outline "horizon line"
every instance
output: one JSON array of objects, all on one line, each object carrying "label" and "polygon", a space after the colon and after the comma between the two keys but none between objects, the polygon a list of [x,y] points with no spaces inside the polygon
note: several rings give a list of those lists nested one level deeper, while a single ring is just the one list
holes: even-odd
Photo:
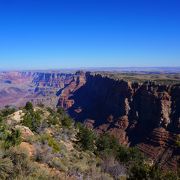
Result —
[{"label": "horizon line", "polygon": [[40,68],[35,69],[35,68],[30,69],[28,68],[29,69],[23,68],[25,69],[21,68],[17,69],[18,68],[14,68],[10,69],[12,68],[7,69],[6,67],[6,69],[0,68],[1,73],[3,71],[16,71],[14,72],[19,71],[52,71],[69,70],[86,70],[91,69],[91,70],[95,69],[93,70],[99,70],[97,69],[101,70],[105,69],[105,70],[109,69],[107,70],[115,69],[113,70],[117,69],[118,70],[123,69],[121,70],[126,69],[126,70],[131,69],[138,69],[138,68],[140,69],[145,68],[147,72],[147,69],[152,69],[150,68],[154,69],[154,70],[159,68],[159,70],[163,69],[161,70],[168,68],[166,69],[170,69],[172,68],[177,70],[177,68],[180,72],[180,66],[128,66],[116,67],[110,66],[108,67],[104,66],[106,67],[101,66],[99,67],[95,67],[91,66],[93,67],[74,67],[70,68],[66,67],[62,68],[42,68],[38,69]]}]

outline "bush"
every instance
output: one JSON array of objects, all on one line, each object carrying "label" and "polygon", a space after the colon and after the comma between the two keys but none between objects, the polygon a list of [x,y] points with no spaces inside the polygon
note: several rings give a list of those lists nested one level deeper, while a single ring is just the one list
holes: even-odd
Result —
[{"label": "bush", "polygon": [[100,135],[97,140],[96,143],[96,145],[98,153],[108,154],[111,155],[109,154],[116,156],[116,153],[119,147],[119,144],[116,138],[106,133],[101,135]]},{"label": "bush", "polygon": [[8,158],[0,158],[0,179],[4,180],[8,178],[10,175],[11,177],[11,175],[13,171],[13,165],[12,161]]},{"label": "bush", "polygon": [[34,166],[32,164],[32,162],[31,162],[27,153],[25,150],[18,147],[14,148],[10,148],[6,153],[6,156],[10,158],[12,162],[14,167],[13,168],[12,180],[14,177],[14,180],[17,176],[21,175],[28,176],[34,172],[35,170]]},{"label": "bush", "polygon": [[0,116],[0,124],[2,124],[4,119],[2,118],[4,117]]},{"label": "bush", "polygon": [[60,123],[60,117],[57,117],[59,116],[55,113],[51,115],[49,115],[49,116],[47,120],[48,120],[48,122],[49,126],[54,125],[60,125],[61,121]]},{"label": "bush", "polygon": [[135,164],[130,168],[129,176],[128,180],[140,180],[138,179],[147,180],[167,180],[165,179],[170,180],[178,180],[178,175],[177,175],[173,172],[172,171],[164,172],[156,165],[154,166],[149,166],[146,164],[140,163],[138,164],[139,163]]},{"label": "bush", "polygon": [[[6,138],[7,134],[8,131],[7,131],[7,125],[3,122],[3,120],[0,122],[0,140],[4,140]],[[3,119],[3,118],[2,118]]]},{"label": "bush", "polygon": [[21,142],[21,135],[20,130],[15,129],[17,130],[12,129],[10,134],[9,132],[5,138],[4,143],[4,148],[7,149],[13,146],[19,145]]},{"label": "bush", "polygon": [[58,106],[57,113],[61,115],[65,115],[65,112],[63,108],[59,107]]},{"label": "bush", "polygon": [[127,163],[129,160],[129,155],[128,148],[121,146],[120,146],[117,152],[117,159],[121,162]]},{"label": "bush", "polygon": [[41,116],[39,111],[35,112],[33,111],[29,111],[31,112],[27,112],[23,117],[22,124],[25,126],[29,127],[31,130],[36,132],[41,123]]},{"label": "bush", "polygon": [[144,161],[144,157],[140,151],[135,147],[129,147],[131,148],[120,146],[119,147],[119,148],[117,152],[117,158],[120,162],[129,163],[129,162],[132,163],[143,163]]},{"label": "bush", "polygon": [[87,128],[88,127],[80,126],[79,128],[79,132],[77,134],[77,138],[81,148],[83,148],[83,150],[87,150],[94,151],[94,142],[96,138],[96,137],[93,131]]},{"label": "bush", "polygon": [[55,113],[55,112],[52,108],[48,107],[47,106],[47,110],[51,115]]},{"label": "bush", "polygon": [[38,144],[34,144],[35,148],[35,160],[39,162],[48,163],[52,158],[52,148],[46,143],[47,144],[36,143]]},{"label": "bush", "polygon": [[128,180],[146,180],[150,179],[150,167],[147,165],[135,165],[133,166],[132,166],[129,173],[129,177]]},{"label": "bush", "polygon": [[2,117],[6,117],[14,113],[16,110],[15,108],[11,108],[8,106],[7,106],[2,110],[1,111],[1,115]]},{"label": "bush", "polygon": [[27,102],[24,108],[28,111],[32,111],[33,109],[33,104],[31,102]]},{"label": "bush", "polygon": [[72,126],[73,122],[71,118],[69,116],[65,115],[66,116],[62,117],[61,122],[62,126],[68,128],[70,128]]},{"label": "bush", "polygon": [[60,145],[56,140],[56,139],[51,136],[47,134],[45,134],[41,136],[41,141],[43,144],[47,143],[53,150],[55,152],[59,152],[60,150]]},{"label": "bush", "polygon": [[[29,180],[55,180],[59,179],[59,180],[63,179],[61,178],[62,174],[61,176],[58,174],[52,173],[49,169],[45,168],[40,167],[42,166],[33,165],[35,169],[35,171],[27,177],[28,176],[22,176],[22,180],[26,179]],[[19,178],[16,179],[19,180]]]},{"label": "bush", "polygon": [[173,172],[169,171],[162,177],[166,180],[179,180],[180,177]]},{"label": "bush", "polygon": [[68,169],[59,158],[56,157],[52,159],[49,164],[51,168],[52,167],[55,168],[61,171],[65,171],[65,173]]}]

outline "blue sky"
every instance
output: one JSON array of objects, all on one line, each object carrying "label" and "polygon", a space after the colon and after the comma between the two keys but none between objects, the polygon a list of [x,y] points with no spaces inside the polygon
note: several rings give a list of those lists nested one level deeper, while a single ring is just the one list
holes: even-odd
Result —
[{"label": "blue sky", "polygon": [[180,0],[169,0],[0,0],[0,69],[41,69],[89,67],[99,67],[158,66],[180,66]]}]

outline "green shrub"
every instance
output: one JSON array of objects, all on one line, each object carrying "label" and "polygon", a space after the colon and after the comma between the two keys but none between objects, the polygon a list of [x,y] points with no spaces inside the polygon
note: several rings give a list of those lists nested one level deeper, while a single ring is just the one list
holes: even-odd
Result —
[{"label": "green shrub", "polygon": [[110,154],[116,156],[116,153],[119,147],[119,144],[116,138],[106,133],[101,135],[97,138],[96,144],[97,150],[97,151],[102,154],[103,153],[109,154],[110,156]]},{"label": "green shrub", "polygon": [[13,170],[12,179],[14,179],[18,176],[21,175],[28,176],[34,172],[35,171],[35,167],[31,164],[34,164],[31,162],[27,153],[25,150],[18,147],[14,147],[16,148],[11,148],[7,151],[5,155],[10,158],[13,164]]},{"label": "green shrub", "polygon": [[22,124],[25,126],[29,127],[31,130],[36,132],[41,123],[41,115],[39,114],[42,114],[38,111],[34,112],[36,111],[29,111],[31,112],[27,112],[23,117]]},{"label": "green shrub", "polygon": [[71,118],[67,115],[63,117],[62,116],[61,122],[62,126],[68,128],[70,128],[72,126],[73,122]]},{"label": "green shrub", "polygon": [[61,115],[65,115],[66,114],[63,108],[59,107],[58,106],[57,113]]},{"label": "green shrub", "polygon": [[150,178],[150,167],[147,165],[139,165],[135,164],[137,165],[132,166],[129,173],[129,177],[128,180],[149,180]]},{"label": "green shrub", "polygon": [[117,152],[117,159],[121,162],[126,162],[126,164],[129,160],[129,155],[128,148],[121,146],[120,146]]},{"label": "green shrub", "polygon": [[56,139],[51,136],[47,134],[43,134],[41,137],[41,142],[45,144],[46,143],[52,148],[54,152],[59,152],[60,150],[60,145],[56,140]]},{"label": "green shrub", "polygon": [[13,172],[13,165],[12,161],[8,158],[0,158],[0,179],[3,180],[8,179],[6,178],[10,177]]},{"label": "green shrub", "polygon": [[171,171],[168,171],[168,173],[167,171],[163,177],[163,180],[165,179],[166,180],[179,180],[180,176],[179,178],[178,175]]},{"label": "green shrub", "polygon": [[55,112],[52,108],[48,107],[47,106],[47,110],[51,115],[55,113]]},{"label": "green shrub", "polygon": [[10,133],[8,133],[4,140],[4,148],[7,149],[13,146],[16,146],[20,144],[21,142],[21,135],[20,130],[16,129],[17,130],[12,129]]},{"label": "green shrub", "polygon": [[55,113],[51,115],[49,115],[49,116],[47,120],[48,120],[48,122],[49,126],[54,125],[60,125],[61,123],[60,121],[60,117]]},{"label": "green shrub", "polygon": [[49,164],[51,168],[52,167],[58,169],[58,170],[66,172],[68,169],[63,163],[61,159],[55,157],[55,158],[52,159]]},{"label": "green shrub", "polygon": [[1,115],[2,117],[6,117],[14,113],[16,110],[15,108],[11,108],[8,106],[7,106],[2,110],[1,111]]},{"label": "green shrub", "polygon": [[128,160],[132,162],[133,161],[137,163],[141,163],[144,162],[145,158],[143,154],[141,153],[137,147],[132,147],[128,148],[128,158],[129,156]]},{"label": "green shrub", "polygon": [[31,102],[27,102],[24,108],[28,111],[32,111],[33,109],[33,104]]},{"label": "green shrub", "polygon": [[78,140],[78,142],[80,145],[80,146],[83,150],[87,150],[94,151],[94,142],[96,138],[95,133],[91,130],[86,127],[82,126],[80,126],[79,129],[79,131],[76,136]]},{"label": "green shrub", "polygon": [[5,140],[6,136],[7,138],[8,132],[6,124],[0,123],[0,140]]},{"label": "green shrub", "polygon": [[152,166],[146,165],[148,164],[140,163],[136,163],[131,167],[129,172],[129,176],[128,180],[140,180],[138,179],[145,180],[178,180],[178,175],[171,171],[165,172],[167,171],[163,171],[157,166],[159,165]]},{"label": "green shrub", "polygon": [[0,124],[2,124],[4,119],[2,118],[4,117],[0,116]]},{"label": "green shrub", "polygon": [[143,163],[144,161],[144,157],[140,151],[135,147],[129,147],[129,148],[127,147],[119,146],[119,148],[117,152],[117,158],[120,162],[129,163],[129,162],[134,163]]}]

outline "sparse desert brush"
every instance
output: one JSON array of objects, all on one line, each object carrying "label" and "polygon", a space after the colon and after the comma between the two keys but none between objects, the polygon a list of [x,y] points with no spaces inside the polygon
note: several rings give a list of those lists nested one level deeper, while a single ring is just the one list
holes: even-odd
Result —
[{"label": "sparse desert brush", "polygon": [[114,180],[114,178],[109,175],[109,174],[101,172],[102,173],[97,172],[93,174],[90,176],[95,178],[93,179],[100,180]]},{"label": "sparse desert brush", "polygon": [[46,144],[36,143],[35,145],[34,143],[35,150],[35,154],[34,159],[38,162],[48,163],[52,158],[52,148]]},{"label": "sparse desert brush", "polygon": [[77,170],[77,171],[82,173],[88,170],[92,164],[89,164],[89,160],[91,160],[85,155],[87,154],[80,153],[79,156],[70,156],[71,168],[71,170]]},{"label": "sparse desert brush", "polygon": [[25,141],[31,144],[38,142],[39,138],[39,136],[37,135],[35,136],[30,136],[26,137]]},{"label": "sparse desert brush", "polygon": [[[131,179],[137,176],[141,177],[139,173],[145,173],[149,178],[150,174],[150,167],[144,168],[142,163],[144,158],[137,148],[130,148],[119,145],[114,137],[107,134],[98,135],[92,130],[81,124],[77,124],[76,127],[73,122],[70,126],[66,124],[62,125],[62,119],[67,116],[63,110],[56,111],[51,109],[50,112],[52,119],[49,117],[49,113],[44,107],[43,111],[45,116],[40,115],[39,106],[37,111],[33,110],[37,108],[35,108],[28,110],[24,110],[28,117],[26,122],[22,121],[21,123],[27,123],[26,125],[34,129],[34,135],[23,138],[23,142],[29,142],[33,148],[34,153],[31,157],[21,148],[17,145],[20,143],[19,138],[21,139],[21,134],[11,130],[13,128],[9,126],[5,127],[3,120],[0,123],[0,180],[8,179],[9,176],[16,180],[26,179],[29,180],[54,180],[67,179],[71,176],[76,179],[79,178],[98,180],[125,179],[130,175]],[[38,123],[37,124],[35,119],[32,123],[31,119],[40,116]],[[6,149],[1,148],[5,141],[8,145]],[[176,177],[176,176],[169,174],[166,177]],[[35,114],[39,112],[39,115]]]},{"label": "sparse desert brush", "polygon": [[47,119],[49,125],[60,125],[61,124],[60,121],[59,116],[58,118],[55,114],[54,116],[49,116]]},{"label": "sparse desert brush", "polygon": [[61,121],[62,128],[63,127],[69,129],[71,129],[73,125],[73,120],[71,119],[72,118],[67,115],[67,114],[63,114],[60,119]]},{"label": "sparse desert brush", "polygon": [[13,172],[13,164],[10,158],[4,158],[0,157],[0,179],[4,180],[11,176],[11,175]]},{"label": "sparse desert brush", "polygon": [[40,164],[34,163],[30,165],[33,166],[34,170],[33,172],[27,175],[19,174],[15,177],[14,176],[14,180],[63,180],[60,175],[61,174],[53,173],[46,167],[41,166]]},{"label": "sparse desert brush", "polygon": [[43,134],[40,136],[40,140],[44,145],[46,143],[52,148],[54,152],[59,152],[60,150],[60,144],[59,143],[55,138],[48,134]]},{"label": "sparse desert brush", "polygon": [[30,159],[27,152],[26,151],[26,150],[19,147],[14,147],[10,148],[10,149],[6,151],[5,156],[9,157],[13,164],[13,173],[12,177],[16,178],[14,177],[21,175],[26,176],[27,174],[27,176],[31,174],[35,171],[36,168],[33,166],[33,162]]},{"label": "sparse desert brush", "polygon": [[57,169],[61,171],[67,172],[68,170],[67,162],[66,164],[62,159],[55,157],[49,162],[50,167],[56,168]]}]

